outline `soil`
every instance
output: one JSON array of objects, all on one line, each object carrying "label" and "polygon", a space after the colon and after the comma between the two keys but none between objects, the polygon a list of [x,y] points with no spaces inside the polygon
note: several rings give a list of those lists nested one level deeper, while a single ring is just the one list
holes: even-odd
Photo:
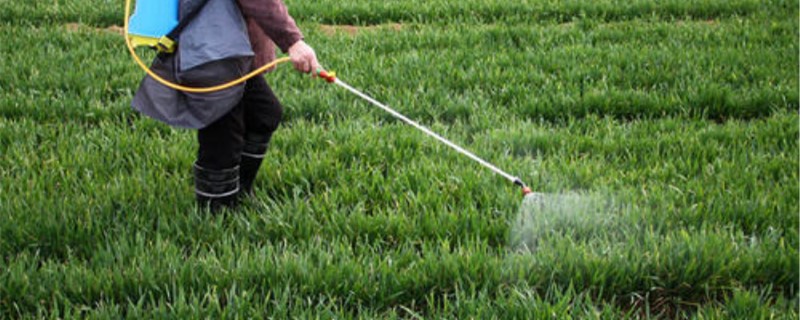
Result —
[{"label": "soil", "polygon": [[68,23],[64,25],[65,29],[71,32],[77,32],[87,30],[92,30],[98,32],[107,32],[122,35],[124,34],[124,28],[117,25],[113,25],[108,27],[102,28],[93,27],[78,23]]},{"label": "soil", "polygon": [[396,31],[400,31],[405,27],[401,24],[397,23],[393,23],[387,24],[365,26],[343,25],[320,25],[320,29],[325,35],[332,36],[338,33],[343,33],[351,36],[355,36],[361,32],[368,31],[385,29]]}]

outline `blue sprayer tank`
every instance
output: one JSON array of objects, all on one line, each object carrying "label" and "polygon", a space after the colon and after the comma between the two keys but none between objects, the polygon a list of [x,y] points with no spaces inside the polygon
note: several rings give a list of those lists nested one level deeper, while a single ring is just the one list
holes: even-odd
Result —
[{"label": "blue sprayer tank", "polygon": [[179,0],[136,0],[134,14],[130,17],[129,26],[129,33],[135,46],[156,46],[160,38],[170,32],[178,23],[178,14]]}]

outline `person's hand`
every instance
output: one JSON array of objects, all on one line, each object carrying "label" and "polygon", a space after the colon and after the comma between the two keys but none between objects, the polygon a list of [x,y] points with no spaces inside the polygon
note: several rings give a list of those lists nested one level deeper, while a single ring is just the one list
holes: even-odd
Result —
[{"label": "person's hand", "polygon": [[313,49],[302,40],[300,40],[290,47],[288,51],[291,61],[294,65],[295,69],[303,73],[310,73],[320,68],[321,68]]}]

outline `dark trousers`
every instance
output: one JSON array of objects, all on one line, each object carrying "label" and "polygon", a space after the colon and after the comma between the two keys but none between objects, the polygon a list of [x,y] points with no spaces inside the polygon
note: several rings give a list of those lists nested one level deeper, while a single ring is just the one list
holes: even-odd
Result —
[{"label": "dark trousers", "polygon": [[247,81],[242,99],[231,111],[210,125],[198,131],[199,146],[197,160],[194,165],[195,191],[198,203],[204,207],[208,207],[214,212],[224,207],[235,207],[241,195],[252,194],[253,184],[272,135],[279,125],[282,115],[282,106],[262,76],[258,76]]},{"label": "dark trousers", "polygon": [[283,110],[282,106],[262,76],[258,76],[246,81],[243,97],[239,104],[227,114],[210,125],[198,131],[198,138],[199,146],[196,164],[203,168],[213,170],[223,170],[236,167],[241,163],[243,155],[258,159],[262,158],[273,133],[278,127],[282,117]]}]

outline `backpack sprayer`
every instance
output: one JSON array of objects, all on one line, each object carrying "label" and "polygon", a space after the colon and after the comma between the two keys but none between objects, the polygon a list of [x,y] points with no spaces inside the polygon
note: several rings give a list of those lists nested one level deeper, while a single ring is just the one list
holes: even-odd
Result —
[{"label": "backpack sprayer", "polygon": [[178,35],[201,10],[209,0],[202,0],[185,15],[183,19],[179,19],[179,0],[137,0],[135,14],[130,14],[131,0],[126,0],[124,27],[124,35],[127,47],[132,57],[142,70],[159,83],[175,90],[191,93],[208,93],[223,90],[243,83],[249,79],[262,74],[276,65],[290,61],[289,57],[279,58],[235,80],[215,86],[207,87],[189,87],[174,83],[161,77],[150,69],[135,52],[135,47],[144,46],[152,48],[161,53],[173,53],[177,46]]},{"label": "backpack sprayer", "polygon": [[[178,10],[179,0],[137,0],[135,14],[130,15],[131,0],[126,0],[124,29],[126,43],[130,53],[141,69],[158,82],[172,89],[192,93],[207,93],[226,89],[242,83],[251,78],[262,74],[269,69],[279,64],[290,61],[289,57],[280,58],[255,70],[239,79],[211,87],[200,88],[183,86],[164,79],[151,70],[139,57],[134,50],[139,46],[145,46],[153,48],[163,53],[173,53],[177,45],[178,35],[194,16],[196,16],[208,0],[203,0],[180,20]],[[321,69],[314,72],[318,77],[343,88],[389,113],[393,116],[412,126],[503,177],[522,189],[523,197],[532,194],[532,190],[518,177],[513,176],[445,138],[374,99],[337,78],[335,74]]]}]

